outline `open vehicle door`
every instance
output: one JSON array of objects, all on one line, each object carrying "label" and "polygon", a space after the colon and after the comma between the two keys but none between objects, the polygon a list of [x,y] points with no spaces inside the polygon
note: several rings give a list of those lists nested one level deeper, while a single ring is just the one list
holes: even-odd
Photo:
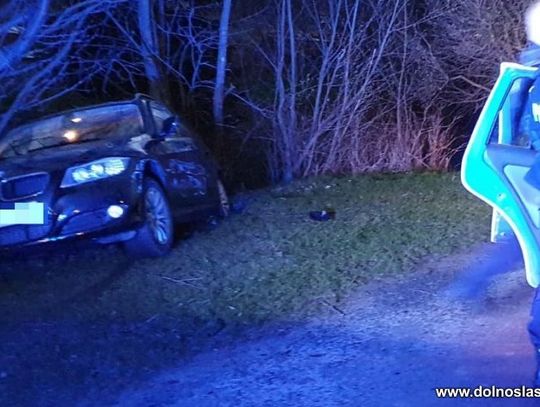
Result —
[{"label": "open vehicle door", "polygon": [[529,94],[537,75],[537,69],[516,64],[504,63],[501,67],[500,75],[483,109],[466,150],[462,168],[462,182],[468,190],[494,208],[492,227],[492,241],[499,242],[515,236],[518,240],[524,257],[527,279],[531,286],[536,287],[540,286],[540,152],[535,150],[523,123],[527,120],[534,120],[540,123],[540,104],[531,106]]}]

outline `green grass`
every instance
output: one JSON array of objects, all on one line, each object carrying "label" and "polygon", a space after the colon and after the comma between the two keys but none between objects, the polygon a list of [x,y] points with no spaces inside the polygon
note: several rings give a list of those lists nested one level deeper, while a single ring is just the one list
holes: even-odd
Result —
[{"label": "green grass", "polygon": [[[249,205],[244,214],[232,216],[214,230],[196,233],[178,243],[171,255],[161,259],[131,261],[116,249],[92,250],[67,258],[56,256],[44,261],[3,262],[2,268],[10,271],[0,283],[0,309],[5,310],[0,318],[6,322],[29,320],[112,321],[126,322],[171,317],[198,324],[217,323],[231,325],[257,323],[295,315],[304,315],[317,309],[322,301],[339,302],[352,290],[375,275],[402,273],[411,270],[425,257],[445,255],[488,238],[490,209],[467,193],[460,184],[458,174],[413,174],[346,177],[340,178],[325,177],[300,181],[288,186],[253,192],[248,195]],[[311,221],[307,212],[330,206],[337,210],[337,220],[323,223]]]}]

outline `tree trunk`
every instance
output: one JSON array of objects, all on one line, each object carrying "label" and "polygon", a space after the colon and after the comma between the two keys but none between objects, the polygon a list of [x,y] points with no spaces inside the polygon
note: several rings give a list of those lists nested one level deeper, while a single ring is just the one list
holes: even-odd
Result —
[{"label": "tree trunk", "polygon": [[223,125],[224,117],[223,111],[225,82],[226,77],[229,25],[232,4],[232,0],[224,0],[221,14],[219,32],[219,37],[218,54],[216,68],[216,75],[213,102],[213,114],[215,123],[218,127]]},{"label": "tree trunk", "polygon": [[142,54],[146,74],[149,84],[149,91],[151,96],[158,99],[161,99],[161,82],[160,73],[155,58],[158,53],[153,27],[152,8],[149,0],[138,0],[138,17],[139,29],[141,40],[141,56]]}]

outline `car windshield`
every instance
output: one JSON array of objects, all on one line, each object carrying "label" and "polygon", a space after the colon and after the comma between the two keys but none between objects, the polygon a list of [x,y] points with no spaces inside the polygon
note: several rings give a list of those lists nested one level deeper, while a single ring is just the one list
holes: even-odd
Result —
[{"label": "car windshield", "polygon": [[35,151],[66,145],[70,145],[100,140],[111,140],[140,134],[143,130],[143,121],[138,107],[132,103],[126,103],[90,108],[66,113],[21,126],[10,131],[0,142],[0,158],[4,158],[22,155]]}]

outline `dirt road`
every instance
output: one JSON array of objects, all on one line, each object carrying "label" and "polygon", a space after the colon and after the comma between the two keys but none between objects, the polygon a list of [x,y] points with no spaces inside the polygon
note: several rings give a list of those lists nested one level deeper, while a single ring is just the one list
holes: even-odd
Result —
[{"label": "dirt road", "polygon": [[[216,345],[214,349],[196,356],[181,366],[166,372],[142,386],[127,390],[115,400],[122,406],[412,406],[451,405],[539,405],[533,400],[436,400],[434,391],[435,387],[461,387],[492,386],[517,387],[530,384],[534,367],[533,358],[526,331],[532,289],[527,286],[521,268],[494,276],[488,284],[471,284],[480,279],[481,269],[493,254],[493,248],[484,245],[464,254],[422,266],[416,273],[397,278],[386,278],[371,282],[360,290],[339,310],[329,309],[328,313],[301,325],[292,323],[275,326],[247,334],[243,340],[227,345]],[[93,401],[86,401],[80,405],[93,405]]]}]

